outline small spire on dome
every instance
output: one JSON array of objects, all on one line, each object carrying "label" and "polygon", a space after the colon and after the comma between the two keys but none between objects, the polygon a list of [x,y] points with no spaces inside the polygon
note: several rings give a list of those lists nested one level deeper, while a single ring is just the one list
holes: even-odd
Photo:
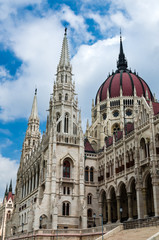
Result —
[{"label": "small spire on dome", "polygon": [[121,29],[120,30],[120,50],[118,59],[117,64],[117,68],[120,70],[126,70],[127,68],[127,61],[125,57],[125,53],[124,55],[122,40]]}]

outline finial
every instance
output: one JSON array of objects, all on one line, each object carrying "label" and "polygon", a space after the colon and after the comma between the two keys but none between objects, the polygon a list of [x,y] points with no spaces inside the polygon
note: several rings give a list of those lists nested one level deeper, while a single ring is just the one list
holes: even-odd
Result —
[{"label": "finial", "polygon": [[37,95],[37,88],[35,88],[35,95]]},{"label": "finial", "polygon": [[67,33],[67,27],[65,27],[65,34],[64,34],[66,37]]}]

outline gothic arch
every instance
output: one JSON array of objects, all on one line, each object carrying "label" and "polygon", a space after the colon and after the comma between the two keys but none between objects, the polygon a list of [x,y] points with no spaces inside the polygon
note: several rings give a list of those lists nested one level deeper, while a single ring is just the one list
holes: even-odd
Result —
[{"label": "gothic arch", "polygon": [[69,160],[72,165],[73,168],[75,165],[75,161],[73,157],[69,154],[67,154],[61,159],[60,160],[60,165],[63,166],[63,164],[64,160],[69,159]]},{"label": "gothic arch", "polygon": [[131,192],[131,186],[133,181],[135,181],[135,177],[133,175],[129,180],[127,184],[127,192]]},{"label": "gothic arch", "polygon": [[115,191],[115,187],[116,186],[112,185],[108,188],[107,195],[108,199],[112,198],[111,197],[111,192],[114,187],[114,191]]},{"label": "gothic arch", "polygon": [[118,190],[117,191],[120,197],[120,208],[122,209],[121,216],[121,220],[123,221],[127,220],[129,215],[128,214],[128,198],[127,191],[125,183],[121,181],[118,186]]},{"label": "gothic arch", "polygon": [[118,196],[120,196],[120,191],[123,184],[125,185],[126,184],[122,181],[120,181],[117,187],[116,194]]}]

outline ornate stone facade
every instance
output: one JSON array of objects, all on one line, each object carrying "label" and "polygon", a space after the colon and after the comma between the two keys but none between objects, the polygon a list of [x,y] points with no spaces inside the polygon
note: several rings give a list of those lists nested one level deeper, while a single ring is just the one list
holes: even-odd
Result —
[{"label": "ornate stone facade", "polygon": [[101,224],[100,214],[102,214],[104,223],[107,223],[159,215],[159,103],[154,99],[148,86],[138,75],[127,68],[127,62],[123,50],[122,41],[120,37],[120,52],[117,64],[117,70],[110,75],[98,90],[96,98],[92,103],[92,122],[90,127],[87,121],[86,133],[84,138],[81,126],[81,118],[75,91],[75,85],[72,81],[72,69],[69,58],[66,30],[65,30],[60,61],[57,68],[56,80],[53,87],[53,93],[50,99],[49,112],[47,119],[46,131],[40,139],[39,120],[37,109],[37,97],[35,93],[32,109],[24,142],[17,178],[12,218],[6,232],[7,235],[20,232],[28,232],[39,229],[76,228],[86,228]]}]

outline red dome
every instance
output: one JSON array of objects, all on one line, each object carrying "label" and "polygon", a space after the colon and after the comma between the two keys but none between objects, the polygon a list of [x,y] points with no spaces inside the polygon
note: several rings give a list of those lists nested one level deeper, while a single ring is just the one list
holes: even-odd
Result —
[{"label": "red dome", "polygon": [[120,88],[121,86],[123,96],[134,96],[134,86],[136,90],[136,95],[139,97],[143,96],[146,97],[146,91],[147,91],[149,99],[151,99],[153,102],[153,97],[150,89],[149,88],[149,87],[143,79],[134,73],[133,74],[130,70],[126,69],[127,70],[118,70],[106,79],[101,86],[98,91],[96,97],[96,103],[97,101],[97,97],[99,94],[99,100],[102,101],[106,99],[107,99],[107,93],[109,90],[109,96],[110,98],[119,97],[120,95]]},{"label": "red dome", "polygon": [[136,90],[136,95],[139,97],[143,96],[146,97],[146,91],[148,94],[148,98],[154,101],[154,99],[150,90],[148,86],[144,80],[135,73],[132,73],[131,70],[128,70],[127,67],[128,66],[123,49],[122,40],[121,34],[120,37],[120,48],[119,57],[117,63],[117,69],[115,73],[114,73],[105,80],[99,89],[96,96],[96,100],[95,103],[97,103],[97,98],[99,95],[99,101],[103,101],[107,99],[107,92],[109,92],[109,96],[110,98],[119,97],[120,95],[120,87],[122,90],[122,95],[125,96],[134,96],[134,86]]}]

